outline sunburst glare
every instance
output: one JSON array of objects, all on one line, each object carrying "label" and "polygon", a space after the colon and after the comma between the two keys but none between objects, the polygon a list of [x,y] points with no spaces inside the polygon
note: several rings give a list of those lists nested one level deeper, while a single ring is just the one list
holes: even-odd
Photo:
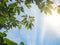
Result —
[{"label": "sunburst glare", "polygon": [[54,10],[52,10],[52,14],[50,15],[45,15],[45,18],[44,19],[47,24],[49,24],[49,26],[51,26],[54,30],[53,31],[58,35],[60,35],[60,15]]}]

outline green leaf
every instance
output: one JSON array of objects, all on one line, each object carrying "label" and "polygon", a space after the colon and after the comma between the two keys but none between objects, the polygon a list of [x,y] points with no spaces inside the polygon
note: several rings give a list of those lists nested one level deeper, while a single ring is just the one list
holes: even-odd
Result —
[{"label": "green leaf", "polygon": [[29,10],[31,7],[31,6],[29,2],[25,1],[25,5],[28,7]]},{"label": "green leaf", "polygon": [[15,2],[13,3],[8,6],[9,8],[13,8],[18,5],[18,2]]},{"label": "green leaf", "polygon": [[18,27],[20,30],[22,27],[21,23]]},{"label": "green leaf", "polygon": [[20,12],[19,8],[18,7],[17,12],[19,16]]},{"label": "green leaf", "polygon": [[8,0],[2,0],[3,4],[4,3],[8,2]]},{"label": "green leaf", "polygon": [[53,9],[52,5],[51,4],[47,4],[47,7],[51,9]]},{"label": "green leaf", "polygon": [[4,33],[0,32],[0,36],[3,36],[3,34]]},{"label": "green leaf", "polygon": [[0,32],[0,36],[5,37],[8,35],[5,33]]},{"label": "green leaf", "polygon": [[47,0],[48,5],[49,4],[53,4],[53,1],[49,0]]},{"label": "green leaf", "polygon": [[24,45],[24,42],[20,42],[20,45]]},{"label": "green leaf", "polygon": [[25,5],[28,7],[29,10],[31,7],[31,5],[29,4]]},{"label": "green leaf", "polygon": [[24,12],[24,8],[22,7],[20,7],[20,9],[23,13]]},{"label": "green leaf", "polygon": [[2,38],[5,40],[3,41],[7,43],[7,45],[18,45],[16,43],[12,41],[7,38]]},{"label": "green leaf", "polygon": [[60,14],[60,5],[59,5],[55,8],[57,9],[57,13]]},{"label": "green leaf", "polygon": [[57,9],[57,13],[60,14],[60,9]]}]

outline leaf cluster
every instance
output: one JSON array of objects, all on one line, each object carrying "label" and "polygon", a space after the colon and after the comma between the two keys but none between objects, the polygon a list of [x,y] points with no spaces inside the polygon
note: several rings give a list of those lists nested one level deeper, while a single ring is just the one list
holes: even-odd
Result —
[{"label": "leaf cluster", "polygon": [[5,37],[8,35],[5,33],[0,32],[0,45],[18,45],[16,43]]},{"label": "leaf cluster", "polygon": [[[0,29],[4,28],[8,30],[11,28],[15,27],[19,27],[20,25],[20,21],[15,19],[17,18],[15,16],[17,12],[19,16],[21,11],[22,12],[24,13],[24,9],[23,6],[19,5],[21,6],[18,5],[24,2],[21,0],[15,0],[15,2],[8,4],[6,3],[10,1],[12,2],[12,0],[0,0]],[[30,8],[29,5],[28,7]],[[26,18],[27,18],[27,17],[26,16]],[[33,21],[32,20],[32,22],[33,22]],[[22,25],[22,24],[21,23],[21,25]],[[31,28],[31,27],[30,26],[30,28]]]}]

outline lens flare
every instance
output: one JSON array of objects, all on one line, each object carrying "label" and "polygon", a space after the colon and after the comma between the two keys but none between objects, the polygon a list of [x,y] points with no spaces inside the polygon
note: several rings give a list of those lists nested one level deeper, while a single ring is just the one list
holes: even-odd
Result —
[{"label": "lens flare", "polygon": [[55,33],[58,35],[60,35],[60,17],[59,13],[58,15],[56,11],[52,11],[52,15],[46,15],[44,19],[44,20],[46,23],[47,24],[53,28]]}]

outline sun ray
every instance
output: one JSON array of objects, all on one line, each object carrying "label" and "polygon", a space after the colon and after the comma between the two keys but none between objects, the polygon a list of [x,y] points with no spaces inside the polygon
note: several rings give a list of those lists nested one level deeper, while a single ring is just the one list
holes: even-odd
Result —
[{"label": "sun ray", "polygon": [[51,26],[54,30],[54,32],[58,35],[60,35],[60,15],[58,14],[57,13],[55,10],[52,10],[52,15],[46,15],[44,20],[45,20],[46,23],[50,25],[48,26]]}]

